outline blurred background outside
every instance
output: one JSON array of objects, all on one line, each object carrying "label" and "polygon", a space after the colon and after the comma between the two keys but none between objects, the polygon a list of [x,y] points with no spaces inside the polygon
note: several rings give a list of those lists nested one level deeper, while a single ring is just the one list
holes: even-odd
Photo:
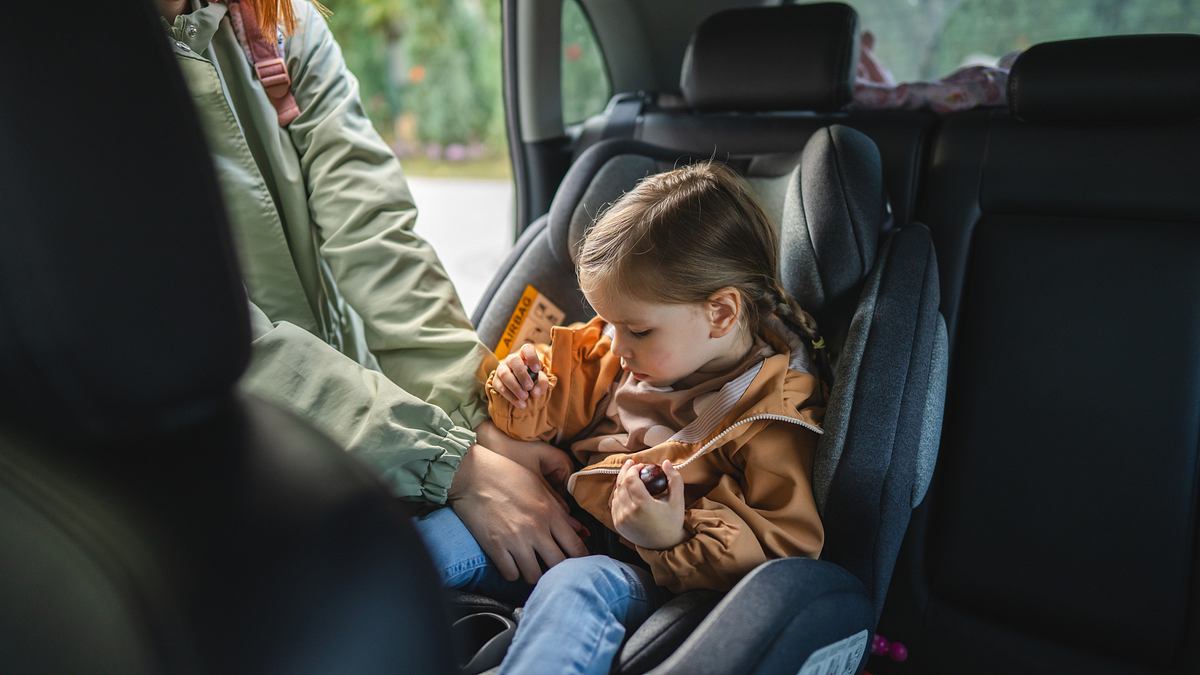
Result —
[{"label": "blurred background outside", "polygon": [[1040,42],[1107,35],[1145,33],[1200,32],[1200,0],[848,0],[860,15],[860,28],[872,30],[876,37],[875,54],[900,82],[936,80],[965,65],[996,65],[999,58],[1010,52],[1022,50]]},{"label": "blurred background outside", "polygon": [[[329,22],[352,72],[359,78],[364,106],[375,126],[401,159],[420,212],[417,229],[438,251],[469,313],[512,245],[514,234],[513,190],[502,95],[500,0],[323,0],[332,12]],[[1044,41],[1110,34],[1200,31],[1200,0],[849,0],[860,14],[860,26],[876,34],[875,54],[899,81],[935,80],[964,65],[994,65],[1002,55]],[[561,60],[564,122],[571,125],[603,110],[612,93],[601,52],[578,0],[563,0]]]},{"label": "blurred background outside", "polygon": [[[501,47],[501,8],[499,0],[324,0],[332,14],[328,20],[352,72],[357,76],[365,109],[376,128],[400,158],[420,214],[415,229],[434,246],[450,275],[469,314],[515,240],[514,196],[503,106]],[[585,18],[575,0],[568,0],[564,7],[563,76],[565,121],[573,123],[603,109],[611,95],[601,56]]]}]

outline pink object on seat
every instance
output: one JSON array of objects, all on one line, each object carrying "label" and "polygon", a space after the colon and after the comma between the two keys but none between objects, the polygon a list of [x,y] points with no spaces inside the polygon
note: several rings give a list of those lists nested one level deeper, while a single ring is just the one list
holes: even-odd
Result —
[{"label": "pink object on seat", "polygon": [[1016,54],[1010,54],[1003,57],[997,67],[983,66],[969,66],[961,68],[935,82],[896,83],[887,69],[880,64],[873,51],[874,37],[870,31],[864,31],[860,39],[860,59],[852,101],[849,107],[853,109],[930,109],[939,114],[987,106],[1002,106],[1006,104],[1006,92],[1009,68]]}]

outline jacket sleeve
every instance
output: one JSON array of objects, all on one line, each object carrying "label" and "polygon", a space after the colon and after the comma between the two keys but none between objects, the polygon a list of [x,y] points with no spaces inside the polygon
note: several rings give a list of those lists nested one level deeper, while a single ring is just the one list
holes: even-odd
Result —
[{"label": "jacket sleeve", "polygon": [[611,341],[603,335],[604,323],[596,319],[585,325],[552,328],[552,345],[535,345],[549,382],[549,391],[540,397],[527,399],[527,408],[517,408],[496,391],[495,370],[487,378],[488,411],[495,425],[509,436],[522,440],[541,440],[559,445],[572,439],[589,427],[620,371],[620,359],[611,352]]},{"label": "jacket sleeve", "polygon": [[[534,345],[548,381],[548,391],[540,397],[527,399],[527,407],[522,409],[512,404],[495,389],[501,385],[496,381],[496,370],[492,370],[486,379],[485,390],[488,402],[488,413],[493,422],[500,431],[513,438],[525,441],[539,440],[553,442],[562,422],[558,420],[552,420],[549,413],[551,400],[565,396],[566,390],[558,388],[558,376],[548,368],[550,345],[540,344]],[[554,407],[561,407],[560,403],[556,401]]]},{"label": "jacket sleeve", "polygon": [[250,366],[240,382],[241,389],[295,412],[376,470],[398,498],[444,504],[454,473],[463,457],[475,441],[474,431],[455,424],[443,410],[404,391],[383,374],[361,366],[309,332],[287,322],[274,323],[252,302],[250,308],[253,341]]},{"label": "jacket sleeve", "polygon": [[385,375],[408,392],[447,411],[457,425],[474,429],[487,415],[481,384],[482,376],[494,366],[494,356],[477,338],[452,284],[432,247],[413,231],[417,213],[398,159],[376,132],[361,107],[357,79],[347,70],[341,53],[326,24],[310,2],[295,1],[298,26],[286,48],[293,92],[301,113],[287,128],[300,157],[312,217],[318,228],[321,258],[327,262],[346,301],[363,320],[365,339]]},{"label": "jacket sleeve", "polygon": [[810,430],[787,423],[772,422],[734,455],[745,464],[740,476],[725,475],[715,488],[685,510],[685,528],[692,536],[672,549],[657,550],[637,548],[639,554],[650,566],[656,583],[676,593],[699,588],[727,591],[758,564],[771,559],[792,556],[818,557],[823,544],[823,528],[816,509],[811,483],[812,463],[817,437]]}]

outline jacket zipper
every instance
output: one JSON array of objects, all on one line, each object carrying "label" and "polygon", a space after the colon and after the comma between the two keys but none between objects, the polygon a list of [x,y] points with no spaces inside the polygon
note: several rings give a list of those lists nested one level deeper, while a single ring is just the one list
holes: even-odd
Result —
[{"label": "jacket zipper", "polygon": [[[822,429],[806,422],[788,416],[769,413],[763,413],[744,418],[734,423],[713,437],[690,456],[675,466],[681,469],[705,454],[719,441],[733,430],[743,425],[762,420],[783,421],[801,426],[820,435],[824,433]],[[600,474],[608,474],[615,475],[619,473],[620,469],[612,468],[598,468],[576,472],[573,476]]]}]

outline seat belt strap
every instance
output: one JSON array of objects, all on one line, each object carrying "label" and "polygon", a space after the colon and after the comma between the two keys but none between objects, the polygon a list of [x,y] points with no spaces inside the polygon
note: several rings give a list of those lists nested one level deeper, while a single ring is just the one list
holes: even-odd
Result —
[{"label": "seat belt strap", "polygon": [[607,120],[601,135],[601,140],[612,138],[634,138],[636,123],[643,110],[647,98],[643,92],[638,91],[619,95],[610,102],[607,113]]},{"label": "seat belt strap", "polygon": [[245,3],[234,0],[216,0],[227,3],[237,37],[248,57],[258,78],[275,110],[280,127],[286,127],[301,113],[291,90],[292,81],[288,72],[279,40],[267,38],[262,32],[255,9],[251,3]]}]

